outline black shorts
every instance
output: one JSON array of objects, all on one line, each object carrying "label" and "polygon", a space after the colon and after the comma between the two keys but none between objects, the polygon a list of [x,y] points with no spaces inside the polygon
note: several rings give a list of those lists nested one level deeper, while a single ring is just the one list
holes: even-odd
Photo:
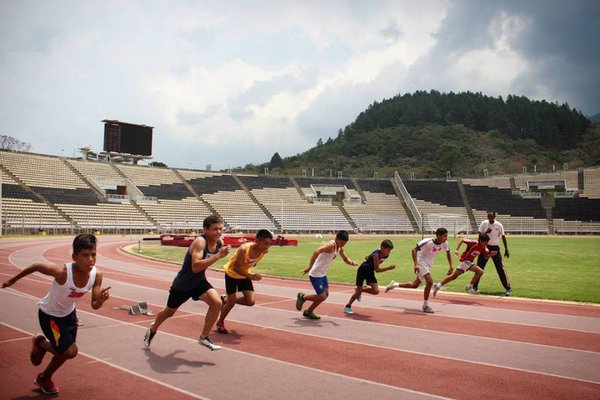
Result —
[{"label": "black shorts", "polygon": [[211,284],[206,280],[202,280],[193,290],[187,291],[180,291],[171,287],[169,293],[169,295],[167,303],[167,307],[174,309],[178,308],[184,303],[191,298],[196,301],[205,293],[209,290],[213,288]]},{"label": "black shorts", "polygon": [[44,334],[54,349],[59,353],[64,353],[70,346],[76,342],[77,330],[77,319],[76,310],[75,310],[65,317],[56,317],[45,313],[39,308],[38,315],[40,326]]},{"label": "black shorts", "polygon": [[238,292],[250,291],[254,291],[252,280],[247,278],[239,279],[233,278],[226,274],[225,275],[225,280],[226,292],[228,295]]},{"label": "black shorts", "polygon": [[356,286],[362,286],[364,281],[365,282],[370,285],[371,284],[377,283],[377,279],[376,279],[374,269],[362,268],[359,267],[357,271],[356,282]]}]

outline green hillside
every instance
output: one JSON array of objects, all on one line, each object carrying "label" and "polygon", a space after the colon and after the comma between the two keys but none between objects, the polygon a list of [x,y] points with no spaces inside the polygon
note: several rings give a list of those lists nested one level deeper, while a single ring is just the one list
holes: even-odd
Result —
[{"label": "green hillside", "polygon": [[403,176],[413,175],[418,178],[445,177],[448,171],[455,177],[481,177],[486,169],[488,174],[519,173],[525,168],[530,172],[550,171],[554,168],[561,169],[565,163],[571,168],[600,164],[600,128],[566,103],[562,105],[515,96],[492,98],[479,93],[447,93],[418,91],[413,94],[404,94],[372,104],[350,124],[330,137],[324,137],[312,148],[298,155],[282,158],[276,153],[269,162],[237,168],[235,172],[261,173],[269,166],[271,174],[286,175],[299,175],[306,170],[320,176],[336,175],[339,170],[345,176],[373,176],[375,171],[381,176],[391,176],[396,169]]}]

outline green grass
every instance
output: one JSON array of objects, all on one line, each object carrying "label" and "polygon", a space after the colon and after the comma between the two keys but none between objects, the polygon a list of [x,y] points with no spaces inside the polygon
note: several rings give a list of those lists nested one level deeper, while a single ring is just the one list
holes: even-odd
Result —
[{"label": "green grass", "polygon": [[[511,257],[504,260],[505,266],[509,272],[514,296],[534,298],[600,303],[600,237],[508,236],[508,241]],[[358,262],[363,261],[365,256],[379,247],[379,243],[385,238],[391,239],[396,246],[383,266],[397,264],[397,269],[376,275],[380,285],[385,286],[392,279],[399,281],[412,281],[414,277],[411,250],[421,236],[357,236],[352,236],[345,248],[346,254],[352,259]],[[308,236],[299,236],[299,247],[281,247],[273,246],[256,268],[258,272],[268,275],[306,279],[300,271],[308,265],[313,250],[334,237],[329,235],[321,239]],[[143,255],[181,264],[186,248],[162,246],[154,242],[141,244]],[[487,265],[479,287],[482,294],[500,295],[504,292],[491,259]],[[347,266],[338,256],[328,271],[329,281],[354,283],[356,267]],[[444,277],[447,270],[447,261],[445,255],[440,254],[437,258],[432,271],[434,281],[440,281]],[[472,278],[472,273],[468,272],[448,285],[448,291],[463,292],[466,284]],[[453,251],[459,239],[451,237],[449,243]],[[138,245],[130,246],[130,251],[138,253]],[[214,267],[220,267],[227,261],[223,258]],[[458,258],[453,255],[454,266],[458,266]]]}]

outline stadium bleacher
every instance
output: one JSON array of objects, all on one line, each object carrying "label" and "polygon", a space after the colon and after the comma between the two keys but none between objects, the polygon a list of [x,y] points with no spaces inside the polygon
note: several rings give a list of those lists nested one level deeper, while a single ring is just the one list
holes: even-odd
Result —
[{"label": "stadium bleacher", "polygon": [[[237,175],[202,171],[116,164],[20,152],[0,151],[0,162],[2,181],[2,228],[7,233],[60,232],[99,230],[109,232],[185,231],[198,230],[205,216],[216,211],[230,228],[245,232],[252,232],[263,228],[287,232],[329,232],[342,229],[366,233],[414,233],[416,224],[390,179],[360,179],[316,177],[281,177],[262,175]],[[600,234],[600,168],[587,168],[579,171],[563,171],[545,174],[527,174],[462,180],[463,192],[455,180],[408,180],[403,183],[422,216],[455,216],[457,221],[471,213],[477,224],[484,219],[487,210],[494,209],[509,233]],[[524,195],[530,181],[563,181],[572,195],[545,198]],[[435,229],[436,219],[424,217],[422,229],[428,231]],[[115,197],[116,187],[128,194]]]}]

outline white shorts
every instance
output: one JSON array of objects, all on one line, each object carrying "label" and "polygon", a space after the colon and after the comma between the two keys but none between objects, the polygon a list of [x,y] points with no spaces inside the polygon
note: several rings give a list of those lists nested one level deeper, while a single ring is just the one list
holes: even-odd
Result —
[{"label": "white shorts", "polygon": [[418,278],[422,281],[424,280],[424,276],[429,273],[430,273],[430,268],[432,267],[425,264],[419,263],[418,262],[419,269]]},{"label": "white shorts", "polygon": [[459,263],[458,269],[459,269],[466,272],[467,271],[475,264],[471,261],[463,261]]}]

